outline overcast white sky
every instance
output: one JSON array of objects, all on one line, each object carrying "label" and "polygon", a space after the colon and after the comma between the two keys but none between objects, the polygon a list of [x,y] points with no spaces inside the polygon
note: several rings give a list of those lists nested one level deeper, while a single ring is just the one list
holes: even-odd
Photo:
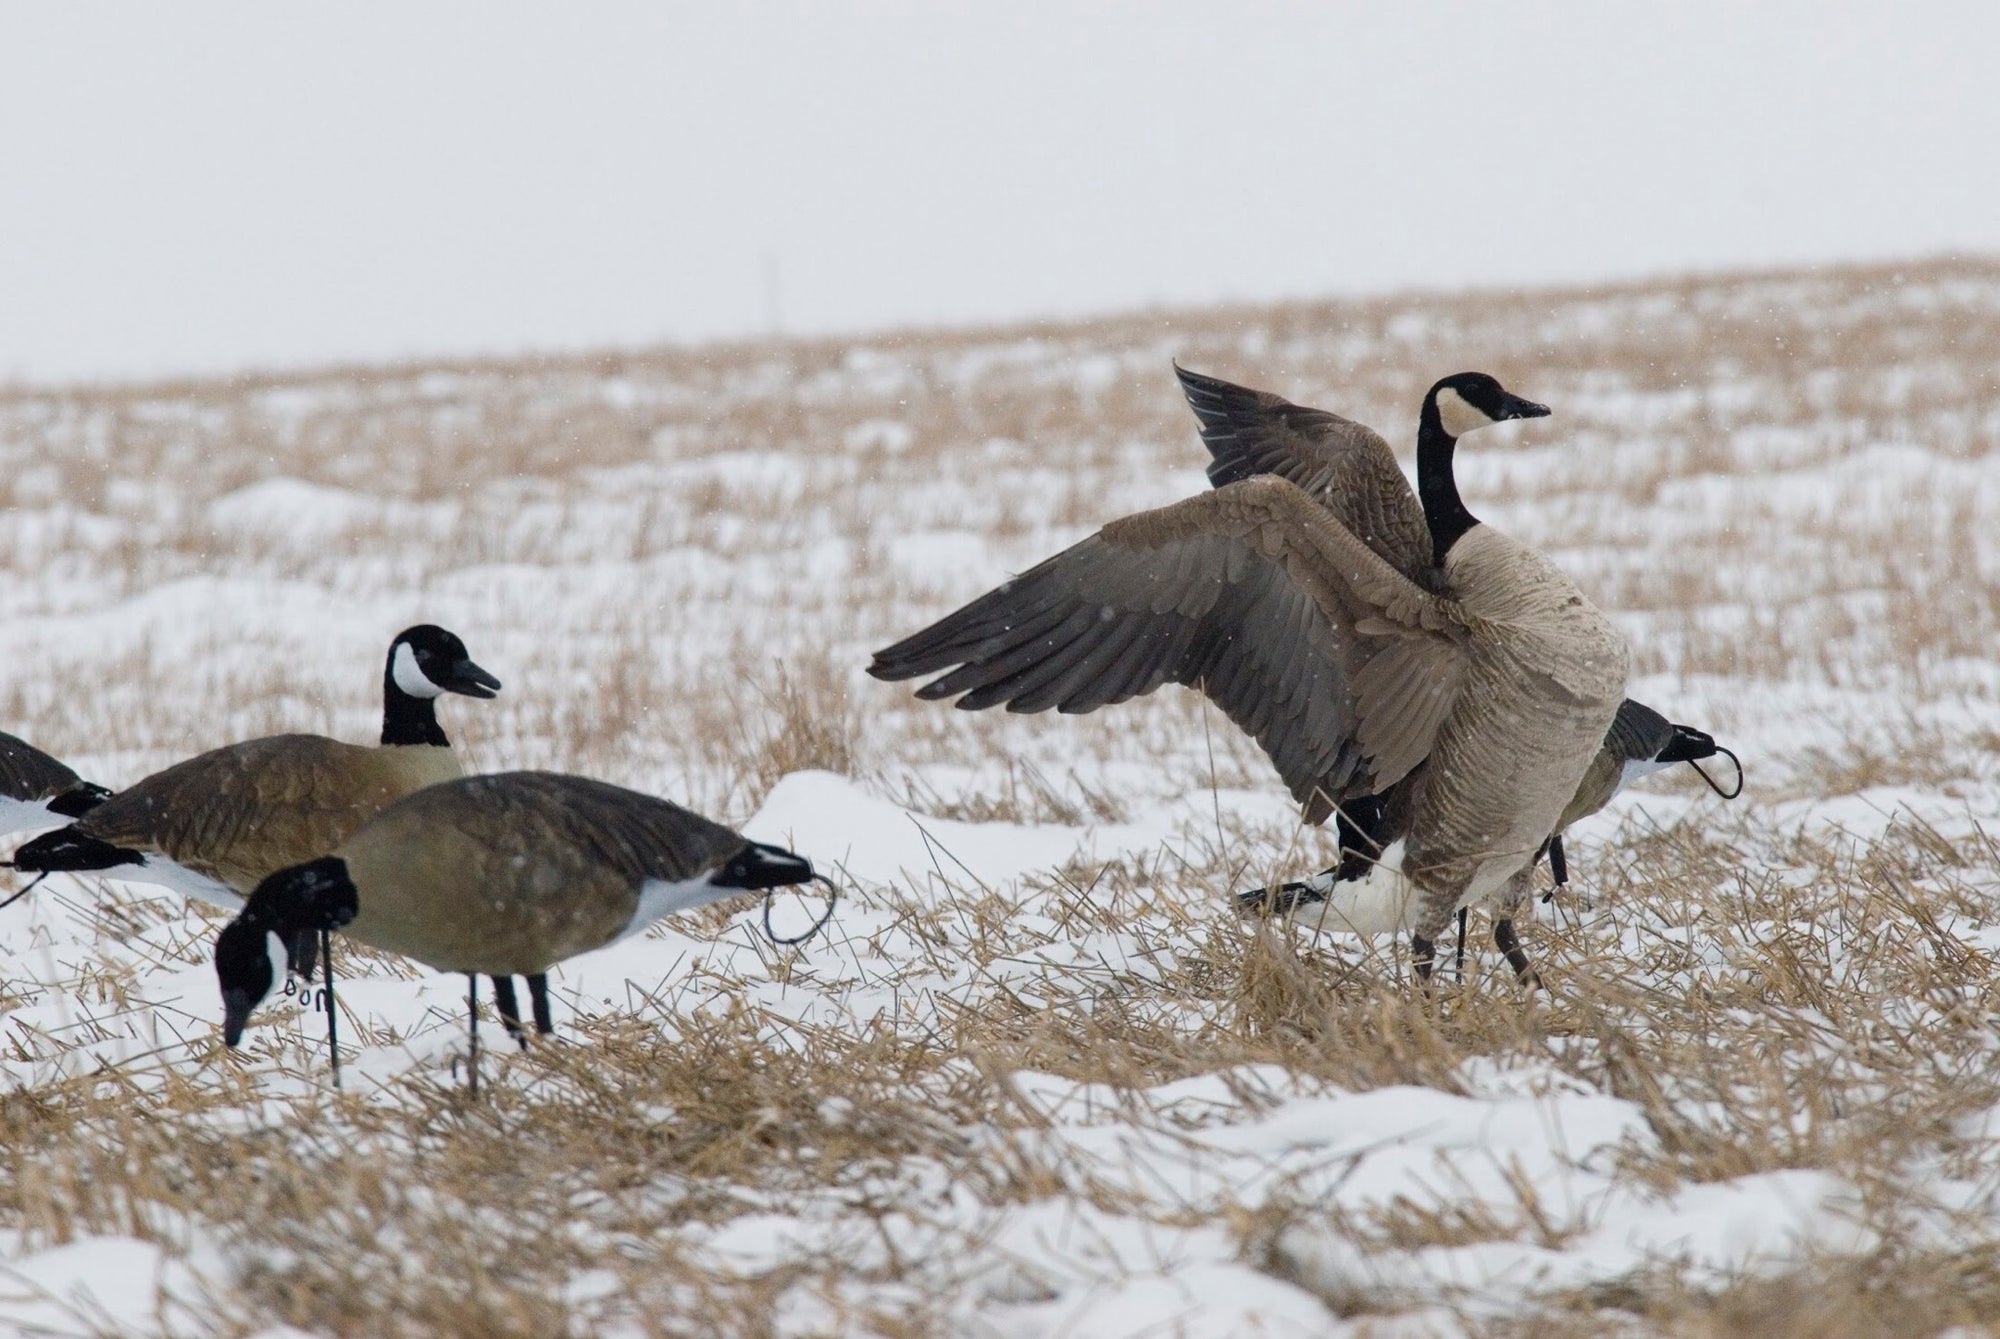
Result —
[{"label": "overcast white sky", "polygon": [[2000,4],[1433,4],[784,4],[502,3],[69,5],[0,1],[0,378],[38,380],[129,376],[432,353],[557,349],[759,332],[777,319],[787,331],[835,331],[1250,298],[1642,275],[1703,267],[2000,250]]}]

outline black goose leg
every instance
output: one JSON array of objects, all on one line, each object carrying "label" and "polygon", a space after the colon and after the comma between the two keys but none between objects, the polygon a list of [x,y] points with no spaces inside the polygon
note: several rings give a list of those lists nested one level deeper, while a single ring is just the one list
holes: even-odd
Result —
[{"label": "black goose leg", "polygon": [[538,1033],[542,1035],[552,1034],[553,1028],[548,993],[548,982],[546,973],[538,973],[526,977],[529,990],[535,1025]]},{"label": "black goose leg", "polygon": [[1461,907],[1458,912],[1458,924],[1455,969],[1456,978],[1462,984],[1463,976],[1469,908]]},{"label": "black goose leg", "polygon": [[1433,942],[1414,932],[1411,939],[1413,965],[1420,980],[1427,988],[1430,984],[1435,956],[1435,947]]},{"label": "black goose leg", "polygon": [[1497,947],[1502,951],[1522,984],[1538,988],[1541,983],[1538,973],[1531,966],[1527,956],[1521,947],[1511,918],[1498,918],[1494,927],[1494,940]]},{"label": "black goose leg", "polygon": [[478,1090],[478,1027],[477,974],[468,973],[469,1001],[469,1049],[468,1074],[469,1094],[476,1097]]},{"label": "black goose leg", "polygon": [[515,1040],[521,1049],[525,1050],[528,1044],[526,1031],[522,1025],[513,980],[510,976],[492,976],[497,1011],[509,1036]]},{"label": "black goose leg", "polygon": [[318,935],[318,949],[323,971],[324,989],[324,1003],[328,1019],[328,1040],[333,1084],[337,1091],[341,1086],[340,1059],[337,1034],[337,1008],[334,989],[334,977],[332,965],[330,931],[321,930]]}]

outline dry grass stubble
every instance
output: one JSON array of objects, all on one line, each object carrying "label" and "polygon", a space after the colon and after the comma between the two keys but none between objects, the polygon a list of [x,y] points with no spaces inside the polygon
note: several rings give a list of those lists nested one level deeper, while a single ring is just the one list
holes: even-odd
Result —
[{"label": "dry grass stubble", "polygon": [[[1991,842],[1905,810],[1861,838],[1804,816],[1836,796],[1982,794],[1991,740],[1939,713],[1992,699],[1960,671],[2000,634],[1975,486],[1949,470],[1995,453],[2000,272],[1943,264],[1567,292],[1301,304],[1013,331],[822,342],[0,396],[11,464],[0,472],[0,557],[32,670],[0,672],[4,719],[124,780],[192,749],[282,726],[368,737],[374,672],[297,657],[297,620],[261,621],[262,601],[323,600],[343,645],[376,645],[386,617],[443,609],[517,692],[450,721],[480,766],[551,765],[654,788],[738,821],[788,772],[835,770],[938,817],[1066,824],[1127,820],[1176,793],[1275,787],[1253,748],[1180,694],[1084,720],[967,718],[860,679],[863,652],[1108,517],[1183,492],[1200,455],[1164,372],[1167,354],[1394,426],[1438,371],[1483,364],[1563,409],[1564,445],[1529,469],[1497,445],[1467,488],[1515,533],[1553,548],[1631,628],[1655,686],[1704,685],[1717,733],[1758,730],[1760,706],[1797,692],[1883,694],[1757,768],[1752,807],[1644,827],[1578,861],[1596,909],[1548,916],[1527,935],[1551,991],[1530,1004],[1485,959],[1462,986],[1413,992],[1395,953],[1246,926],[1221,910],[1234,888],[1313,863],[1322,840],[1226,817],[1158,851],[1052,871],[1020,888],[979,888],[937,854],[950,899],[892,883],[856,900],[874,917],[806,952],[663,962],[659,984],[525,1056],[495,1054],[489,1095],[470,1104],[440,1067],[415,1062],[332,1095],[307,1044],[268,1034],[253,1067],[207,1046],[202,1000],[153,1021],[134,964],[200,964],[213,926],[166,900],[49,890],[118,951],[67,963],[68,1030],[8,1033],[17,1080],[0,1097],[0,1214],[26,1250],[115,1232],[170,1246],[219,1235],[230,1251],[204,1306],[214,1332],[246,1335],[276,1320],[338,1334],[547,1334],[621,1324],[643,1334],[934,1333],[967,1326],[962,1213],[1058,1199],[1172,1220],[1069,1159],[1013,1076],[1040,1071],[1124,1090],[1143,1124],[1146,1088],[1239,1066],[1276,1065],[1309,1085],[1463,1087],[1469,1058],[1553,1069],[1638,1104],[1653,1138],[1622,1153],[1622,1176],[1659,1192],[1784,1168],[1827,1169],[1857,1186],[1876,1250],[1777,1276],[1695,1284],[1673,1266],[1471,1326],[1550,1333],[1879,1334],[2000,1325],[1991,1229],[1925,1197],[1930,1180],[1991,1184],[1993,1155],[1967,1123],[2000,1104],[1994,963]],[[1245,1260],[1310,1284],[1282,1248],[1287,1226],[1317,1223],[1393,1250],[1517,1237],[1557,1246],[1580,1231],[1523,1187],[1514,1213],[1404,1203],[1361,1217],[1279,1194],[1233,1215]],[[276,477],[367,502],[334,527],[301,533],[214,519],[217,504]],[[769,1268],[732,1272],[706,1244],[772,1214],[840,1224]],[[1840,473],[1862,448],[1917,443],[1939,469],[1877,508]],[[186,638],[141,615],[107,631],[94,612],[198,584],[223,610]],[[198,1058],[68,1064],[58,1057],[145,1026]],[[838,1001],[889,990],[897,1004],[807,1022],[755,1002],[769,984]],[[951,562],[898,544],[917,532],[970,534]],[[1831,479],[1817,511],[1772,484],[1817,469]],[[1117,937],[1122,956],[1065,965],[1050,950]],[[0,992],[10,1012],[49,998],[54,986],[27,975]],[[1396,1310],[1407,1298],[1327,1294],[1336,1314]],[[1914,312],[1892,300],[1915,283],[1942,297]],[[743,930],[718,912],[700,923],[719,944]],[[1878,730],[1881,699],[1908,711]]]}]

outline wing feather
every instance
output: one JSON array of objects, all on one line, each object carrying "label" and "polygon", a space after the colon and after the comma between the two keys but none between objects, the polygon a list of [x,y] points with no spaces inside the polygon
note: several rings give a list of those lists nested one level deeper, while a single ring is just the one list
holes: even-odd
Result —
[{"label": "wing feather", "polygon": [[1293,483],[1262,476],[1117,522],[874,657],[870,672],[881,679],[907,679],[948,670],[917,691],[921,698],[959,697],[961,708],[1083,712],[1176,682],[1200,690],[1261,745],[1314,822],[1324,818],[1334,800],[1381,790],[1408,772],[1426,753],[1461,681],[1467,624],[1462,611],[1407,578]]},{"label": "wing feather", "polygon": [[1368,427],[1328,412],[1294,404],[1272,393],[1252,389],[1176,366],[1175,370],[1212,458],[1207,474],[1217,488],[1263,474],[1288,479],[1333,513],[1346,528],[1410,581],[1437,590],[1429,530],[1420,504],[1386,440]]}]

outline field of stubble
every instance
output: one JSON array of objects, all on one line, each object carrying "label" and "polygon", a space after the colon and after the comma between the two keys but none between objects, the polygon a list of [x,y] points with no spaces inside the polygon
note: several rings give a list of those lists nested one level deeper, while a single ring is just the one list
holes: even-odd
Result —
[{"label": "field of stubble", "polygon": [[[60,1333],[1117,1335],[1567,1333],[1867,1335],[2000,1326],[2000,883],[1992,834],[2000,817],[2000,264],[1959,262],[1559,290],[1147,314],[1080,324],[0,394],[0,722],[115,787],[198,749],[279,729],[373,738],[384,646],[406,623],[443,622],[507,685],[494,703],[446,700],[444,724],[475,768],[556,767],[658,792],[811,854],[850,889],[829,935],[796,952],[766,946],[746,911],[717,908],[558,971],[558,1039],[489,1065],[490,1090],[467,1102],[453,1073],[464,983],[359,951],[343,952],[347,1089],[326,1084],[322,1019],[268,1007],[238,1055],[223,1052],[207,951],[218,920],[158,889],[53,879],[0,924],[0,1326]],[[1200,489],[1205,458],[1171,374],[1171,358],[1373,423],[1407,454],[1419,395],[1439,374],[1477,367],[1556,412],[1467,442],[1459,476],[1474,513],[1552,554],[1631,636],[1638,697],[1731,743],[1750,771],[1744,799],[1724,806],[1686,775],[1650,780],[1570,836],[1575,892],[1524,932],[1550,989],[1525,1003],[1489,952],[1461,985],[1417,993],[1400,948],[1276,931],[1237,918],[1233,890],[1322,868],[1331,841],[1299,825],[1261,754],[1180,689],[1082,719],[954,713],[862,675],[868,653],[1114,517]]]}]

